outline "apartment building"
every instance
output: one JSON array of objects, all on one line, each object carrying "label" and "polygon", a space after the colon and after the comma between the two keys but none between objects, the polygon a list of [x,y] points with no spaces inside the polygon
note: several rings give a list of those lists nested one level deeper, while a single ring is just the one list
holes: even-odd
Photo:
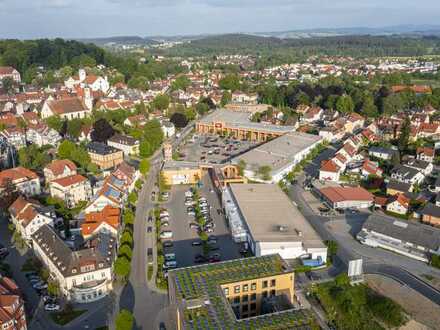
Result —
[{"label": "apartment building", "polygon": [[61,178],[53,180],[49,183],[49,190],[52,197],[58,198],[64,201],[67,207],[72,208],[76,206],[79,202],[84,201],[89,201],[93,194],[91,186],[89,180],[81,175],[76,174],[71,176]]},{"label": "apartment building", "polygon": [[116,246],[116,239],[109,234],[101,233],[94,237],[86,241],[83,247],[73,252],[51,227],[45,225],[32,235],[32,245],[35,254],[48,269],[52,276],[59,284],[61,294],[69,301],[80,303],[87,303],[99,300],[109,294],[112,289],[112,264],[115,256]]},{"label": "apartment building", "polygon": [[87,147],[90,158],[92,163],[96,164],[100,169],[108,169],[113,168],[123,162],[123,151],[117,149],[111,146],[98,142],[90,142]]},{"label": "apartment building", "polygon": [[66,177],[72,176],[77,174],[77,167],[72,161],[65,159],[61,160],[54,160],[43,169],[44,174],[46,183],[59,179]]},{"label": "apartment building", "polygon": [[17,167],[9,169],[0,172],[0,193],[7,188],[8,184],[11,184],[16,187],[17,190],[24,195],[29,197],[30,196],[39,195],[41,192],[40,180],[37,174],[30,170],[23,167]]},{"label": "apartment building", "polygon": [[123,151],[124,155],[127,156],[134,155],[138,155],[139,153],[139,147],[140,145],[139,140],[137,140],[129,136],[119,134],[115,134],[114,136],[110,138],[107,142],[107,145],[115,148],[119,150]]},{"label": "apartment building", "polygon": [[11,279],[7,277],[0,277],[0,328],[3,330],[26,330],[27,328],[26,315],[25,311],[24,300],[22,299],[20,290],[16,283]]}]

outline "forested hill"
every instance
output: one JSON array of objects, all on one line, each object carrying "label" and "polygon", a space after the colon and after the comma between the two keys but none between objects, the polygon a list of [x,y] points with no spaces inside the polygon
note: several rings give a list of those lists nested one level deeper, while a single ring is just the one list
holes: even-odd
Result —
[{"label": "forested hill", "polygon": [[305,57],[313,55],[342,55],[358,57],[389,56],[417,56],[431,54],[440,54],[440,37],[407,38],[396,36],[344,36],[315,38],[293,39],[281,39],[273,37],[264,37],[242,34],[230,34],[226,35],[212,36],[196,40],[172,48],[167,52],[171,55],[188,56],[206,55],[233,54],[241,53],[246,54],[278,55],[287,54],[291,56]]},{"label": "forested hill", "polygon": [[47,69],[57,69],[69,65],[76,67],[82,64],[93,64],[100,63],[105,64],[109,60],[108,55],[104,50],[92,44],[86,44],[75,41],[69,41],[61,39],[47,40],[49,39],[40,39],[38,40],[23,41],[17,40],[0,40],[0,65],[9,65],[19,70],[21,74],[25,74],[29,69],[41,66]]}]

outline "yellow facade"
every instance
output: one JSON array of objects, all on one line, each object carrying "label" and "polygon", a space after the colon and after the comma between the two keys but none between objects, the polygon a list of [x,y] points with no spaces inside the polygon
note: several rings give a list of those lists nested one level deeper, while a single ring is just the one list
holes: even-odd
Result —
[{"label": "yellow facade", "polygon": [[90,152],[89,153],[90,158],[92,163],[97,165],[100,169],[109,169],[115,167],[121,163],[123,162],[123,153],[122,151],[118,151],[113,153],[104,155]]},{"label": "yellow facade", "polygon": [[161,172],[165,181],[166,185],[187,184],[196,184],[202,177],[202,170],[199,168],[193,168],[189,169],[186,168],[182,169],[165,169]]}]

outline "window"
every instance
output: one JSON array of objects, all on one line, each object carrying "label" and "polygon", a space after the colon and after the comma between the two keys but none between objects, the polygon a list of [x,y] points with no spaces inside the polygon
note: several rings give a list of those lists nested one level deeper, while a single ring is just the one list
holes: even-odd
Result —
[{"label": "window", "polygon": [[229,295],[229,288],[224,288],[224,293],[226,296]]},{"label": "window", "polygon": [[271,281],[271,287],[277,286],[276,285],[276,281],[277,280],[273,279]]},{"label": "window", "polygon": [[268,294],[268,292],[267,291],[263,291],[262,293],[262,297],[265,298],[267,298]]},{"label": "window", "polygon": [[242,287],[243,292],[248,292],[248,288],[249,288],[248,284],[243,285],[243,289]]},{"label": "window", "polygon": [[232,303],[236,304],[239,304],[240,302],[240,297],[239,296],[234,298],[234,302]]},{"label": "window", "polygon": [[256,283],[252,283],[251,286],[251,290],[254,291],[256,290]]},{"label": "window", "polygon": [[242,302],[248,302],[249,298],[249,296],[247,295],[243,295],[242,298]]},{"label": "window", "polygon": [[266,280],[262,282],[262,288],[267,288],[268,286],[268,281]]},{"label": "window", "polygon": [[251,301],[255,301],[256,299],[256,294],[254,293],[252,294],[251,295],[251,299],[250,297]]},{"label": "window", "polygon": [[256,310],[256,303],[251,303],[250,305],[250,309],[253,311]]},{"label": "window", "polygon": [[275,296],[276,294],[276,290],[271,290],[270,293],[271,296]]},{"label": "window", "polygon": [[240,286],[238,285],[236,286],[234,286],[234,293],[237,293],[235,294],[240,293]]}]

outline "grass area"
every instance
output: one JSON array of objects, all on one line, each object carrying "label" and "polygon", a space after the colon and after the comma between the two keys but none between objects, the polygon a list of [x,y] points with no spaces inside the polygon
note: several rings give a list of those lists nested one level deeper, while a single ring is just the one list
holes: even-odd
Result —
[{"label": "grass area", "polygon": [[61,325],[65,325],[69,323],[87,311],[85,310],[63,310],[65,311],[51,313],[50,315],[52,319],[56,324]]},{"label": "grass area", "polygon": [[377,293],[367,286],[362,284],[353,286],[350,285],[348,277],[344,274],[337,277],[335,281],[322,284],[315,287],[313,291],[314,295],[323,307],[327,314],[328,321],[338,329],[356,329],[361,330],[397,328],[406,323],[406,316],[403,308],[392,300]]}]

